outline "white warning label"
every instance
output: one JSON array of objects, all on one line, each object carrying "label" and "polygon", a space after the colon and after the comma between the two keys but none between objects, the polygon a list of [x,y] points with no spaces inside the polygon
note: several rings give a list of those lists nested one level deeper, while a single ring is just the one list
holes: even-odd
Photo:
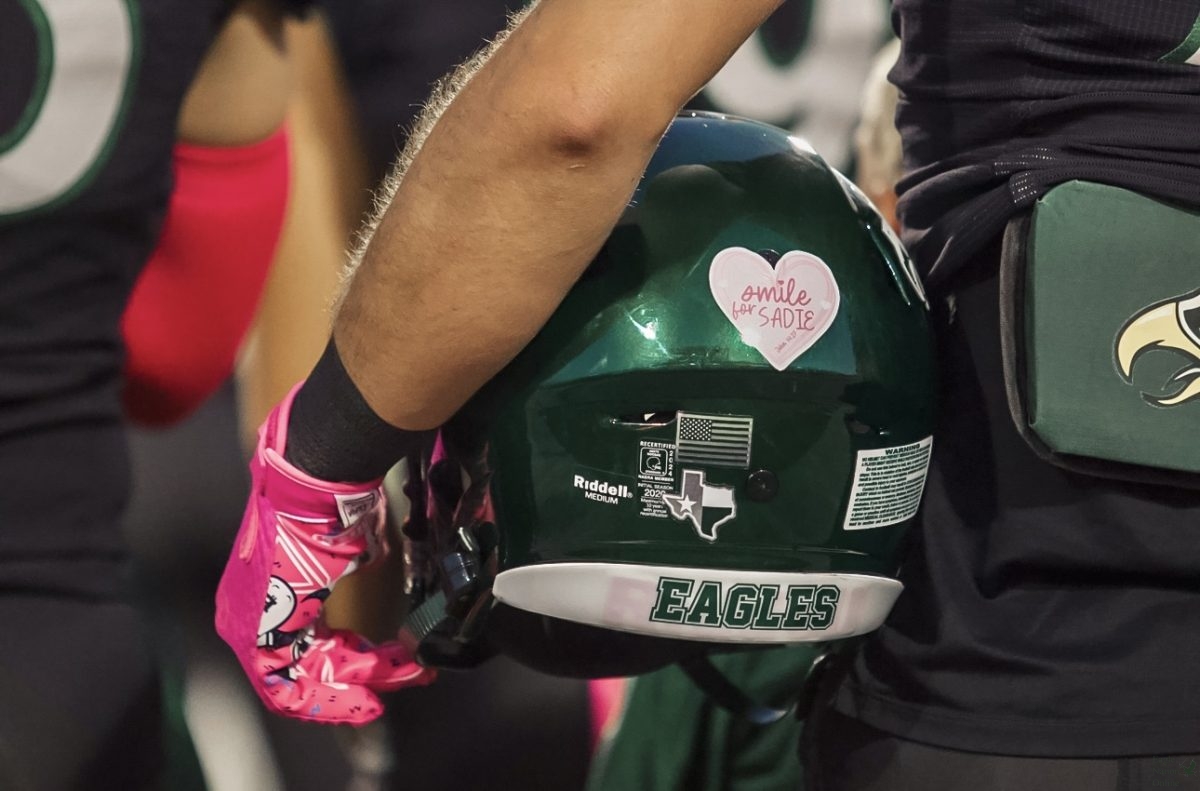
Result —
[{"label": "white warning label", "polygon": [[917,513],[926,480],[932,448],[932,436],[913,444],[858,452],[855,476],[850,496],[844,530],[866,529],[893,525],[911,518]]},{"label": "white warning label", "polygon": [[638,494],[640,505],[639,515],[643,517],[669,518],[669,511],[661,495],[675,490],[674,464],[676,448],[674,444],[658,441],[642,440],[639,445],[638,474]]}]

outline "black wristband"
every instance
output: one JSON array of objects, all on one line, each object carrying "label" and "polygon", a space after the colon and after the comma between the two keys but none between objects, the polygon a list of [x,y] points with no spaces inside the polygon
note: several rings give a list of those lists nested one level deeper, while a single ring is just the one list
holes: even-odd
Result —
[{"label": "black wristband", "polygon": [[344,368],[335,344],[332,338],[312,372],[296,395],[291,409],[284,455],[287,461],[303,471],[321,480],[341,482],[365,482],[381,477],[430,432],[406,431],[389,424],[373,411]]}]

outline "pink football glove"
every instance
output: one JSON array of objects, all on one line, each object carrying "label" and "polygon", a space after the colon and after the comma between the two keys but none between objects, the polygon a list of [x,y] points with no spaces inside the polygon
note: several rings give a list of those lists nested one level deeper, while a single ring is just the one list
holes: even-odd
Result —
[{"label": "pink football glove", "polygon": [[268,708],[294,718],[329,723],[366,724],[383,712],[377,693],[432,682],[434,674],[416,663],[407,647],[396,641],[375,646],[352,632],[327,629],[319,620],[321,608],[337,580],[384,553],[385,499],[379,480],[363,484],[324,483],[291,466],[283,457],[287,423],[295,388],[267,419],[259,433],[259,443],[250,464],[252,490],[234,549],[217,589],[216,630],[234,651],[255,690]]}]

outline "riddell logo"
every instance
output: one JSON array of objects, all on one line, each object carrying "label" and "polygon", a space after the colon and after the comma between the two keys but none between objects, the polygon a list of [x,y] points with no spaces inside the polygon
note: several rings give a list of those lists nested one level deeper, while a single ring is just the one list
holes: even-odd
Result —
[{"label": "riddell logo", "polygon": [[597,479],[588,479],[581,475],[575,475],[573,481],[574,488],[583,490],[585,498],[608,504],[618,504],[621,498],[629,498],[633,496],[629,487],[623,484],[619,485],[613,484]]}]

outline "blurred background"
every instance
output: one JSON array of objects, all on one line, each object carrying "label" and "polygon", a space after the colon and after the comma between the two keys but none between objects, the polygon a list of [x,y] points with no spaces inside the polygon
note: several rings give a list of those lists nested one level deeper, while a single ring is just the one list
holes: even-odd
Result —
[{"label": "blurred background", "polygon": [[[276,377],[299,379],[319,353],[327,326],[272,326],[274,274],[260,324],[241,362],[261,375],[230,382],[183,424],[164,430],[133,429],[135,492],[126,527],[160,628],[177,638],[167,659],[206,782],[211,791],[341,789],[579,789],[584,782],[594,729],[585,684],[542,676],[499,659],[476,672],[447,674],[432,687],[401,692],[390,701],[386,721],[362,731],[302,724],[267,715],[251,694],[233,658],[212,630],[212,595],[240,519],[247,486],[244,458],[246,426],[256,425],[277,383],[263,386],[261,373],[275,365]],[[327,4],[295,34],[316,42],[316,56],[304,60],[310,104],[295,111],[292,124],[309,124],[332,145],[333,155],[309,157],[297,150],[292,204],[313,199],[316,183],[334,184],[343,194],[330,235],[344,247],[370,201],[370,191],[404,143],[405,132],[435,80],[492,36],[520,4],[495,0],[341,0]],[[862,185],[883,207],[898,168],[898,144],[886,135],[892,118],[877,54],[890,37],[887,0],[788,0],[695,100],[692,106],[748,116],[795,130],[844,173],[858,174]],[[332,290],[341,256],[333,249],[333,263],[309,282],[316,299]],[[299,249],[311,257],[311,246],[285,241],[277,256],[277,269],[294,267]],[[261,352],[282,347],[296,350],[290,360]]]}]

